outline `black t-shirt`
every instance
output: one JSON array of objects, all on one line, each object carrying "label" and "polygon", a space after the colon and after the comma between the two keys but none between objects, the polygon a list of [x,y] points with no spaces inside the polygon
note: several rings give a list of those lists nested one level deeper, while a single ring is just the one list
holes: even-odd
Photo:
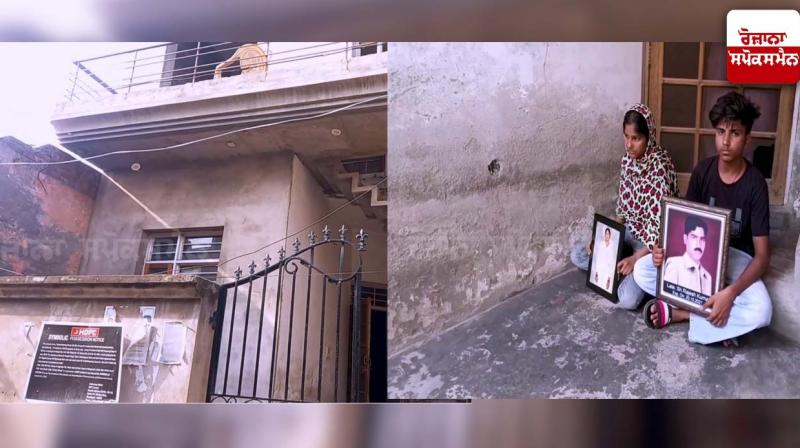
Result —
[{"label": "black t-shirt", "polygon": [[747,166],[744,174],[734,184],[726,184],[720,179],[718,168],[718,156],[714,156],[704,160],[698,164],[692,172],[686,197],[688,200],[732,210],[729,245],[754,255],[753,236],[769,236],[769,198],[767,184],[762,174],[749,161],[745,160]]}]

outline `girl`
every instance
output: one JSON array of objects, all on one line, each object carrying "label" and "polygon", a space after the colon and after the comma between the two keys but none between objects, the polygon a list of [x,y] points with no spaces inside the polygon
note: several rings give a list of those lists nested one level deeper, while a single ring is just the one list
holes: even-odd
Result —
[{"label": "girl", "polygon": [[[672,160],[666,150],[656,143],[655,128],[652,113],[648,107],[642,104],[635,104],[625,114],[623,120],[623,133],[626,153],[622,156],[616,211],[616,220],[625,224],[624,252],[633,254],[621,260],[617,265],[617,271],[623,278],[618,289],[619,306],[626,309],[636,309],[644,296],[644,292],[635,282],[631,274],[636,261],[649,253],[658,241],[660,228],[661,201],[663,197],[677,195],[677,178]],[[579,242],[573,249],[571,255],[572,262],[580,269],[587,270],[591,254],[591,247],[584,242]]]}]

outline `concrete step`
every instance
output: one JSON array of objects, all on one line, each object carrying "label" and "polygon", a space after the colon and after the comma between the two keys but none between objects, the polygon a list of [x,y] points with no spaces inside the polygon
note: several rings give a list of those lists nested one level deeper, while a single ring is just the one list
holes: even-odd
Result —
[{"label": "concrete step", "polygon": [[[349,180],[350,188],[351,192],[355,195],[366,192],[370,192],[370,205],[374,207],[384,207],[388,205],[388,201],[386,195],[386,189],[382,187],[386,183],[378,184],[382,179],[374,175],[363,176],[359,173],[355,172],[337,173],[337,179]],[[366,185],[364,181],[365,177],[374,183]]]}]

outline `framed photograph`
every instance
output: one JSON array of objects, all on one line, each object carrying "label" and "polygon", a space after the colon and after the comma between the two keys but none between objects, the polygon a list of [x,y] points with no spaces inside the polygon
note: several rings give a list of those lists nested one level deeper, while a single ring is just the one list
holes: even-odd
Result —
[{"label": "framed photograph", "polygon": [[661,239],[664,250],[664,262],[658,270],[656,296],[681,308],[700,314],[707,314],[702,307],[709,298],[724,286],[724,275],[726,271],[730,220],[731,214],[730,210],[714,207],[674,198],[665,198],[662,204],[661,229]]},{"label": "framed photograph", "polygon": [[625,228],[623,224],[599,214],[595,214],[592,236],[592,251],[587,273],[587,286],[614,303],[618,302],[617,292],[619,283],[619,278],[616,267],[621,258]]}]

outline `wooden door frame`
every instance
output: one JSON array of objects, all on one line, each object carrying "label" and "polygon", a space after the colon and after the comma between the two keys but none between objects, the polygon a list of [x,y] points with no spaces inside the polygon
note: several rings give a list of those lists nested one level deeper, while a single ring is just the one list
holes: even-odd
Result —
[{"label": "wooden door frame", "polygon": [[[789,161],[791,149],[791,132],[793,120],[796,86],[793,84],[780,87],[776,132],[763,134],[775,139],[775,153],[773,161],[772,178],[767,180],[770,198],[770,205],[784,205],[790,172]],[[645,68],[646,78],[644,91],[647,103],[654,112],[657,138],[661,141],[662,121],[662,87],[665,79],[663,75],[664,42],[648,42],[646,46]],[[693,160],[695,165],[699,162],[699,136],[705,132],[701,128],[702,118],[698,112],[702,107],[702,87],[733,87],[739,89],[747,87],[759,87],[759,85],[734,85],[725,81],[703,80],[705,42],[699,42],[699,50],[698,81],[685,83],[676,79],[669,79],[670,84],[697,85]],[[690,173],[678,173],[678,182],[680,191],[685,192],[689,182]],[[756,137],[763,133],[754,133]]]}]

